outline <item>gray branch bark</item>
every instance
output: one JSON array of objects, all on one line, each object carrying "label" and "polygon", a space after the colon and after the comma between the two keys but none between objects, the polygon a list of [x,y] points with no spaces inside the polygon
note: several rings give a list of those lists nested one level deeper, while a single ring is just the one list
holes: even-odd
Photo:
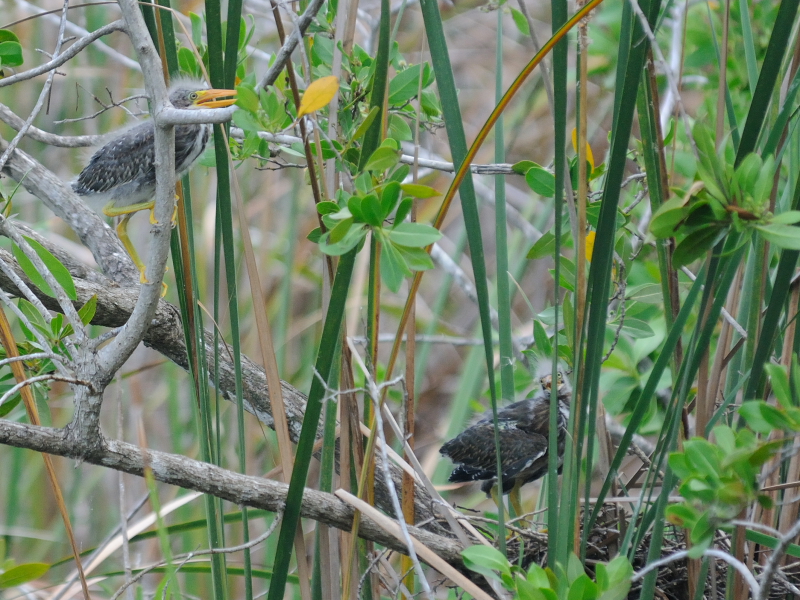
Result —
[{"label": "gray branch bark", "polygon": [[[105,439],[99,444],[92,444],[80,449],[61,430],[0,420],[0,443],[79,460],[142,477],[146,467],[150,468],[158,481],[212,495],[237,505],[277,512],[284,509],[289,484],[267,479],[244,475],[186,457],[142,448],[117,440]],[[347,531],[352,529],[354,510],[331,494],[307,488],[304,492],[300,516]],[[449,563],[464,571],[460,553],[463,548],[457,540],[441,536],[410,525],[408,532]],[[362,514],[358,535],[401,553],[407,553],[407,546]]]},{"label": "gray branch bark", "polygon": [[[97,309],[91,324],[115,329],[124,325],[133,311],[138,295],[138,287],[120,287],[94,272],[92,281],[85,279],[87,269],[69,257],[61,248],[42,237],[36,238],[69,268],[75,282],[77,294],[76,307],[82,306],[93,296],[97,296]],[[143,339],[145,345],[157,351],[185,370],[189,368],[188,357],[179,308],[162,300],[158,305],[155,315]],[[270,428],[274,428],[266,376],[262,368],[247,357],[242,355],[243,390],[244,408]],[[208,360],[208,372],[213,375],[215,351],[219,361],[219,380],[209,382],[218,389],[226,400],[236,403],[234,366],[230,359],[233,350],[221,340],[215,350],[213,332],[205,331],[205,354]],[[294,443],[298,441],[305,412],[306,395],[290,384],[282,380],[282,389],[290,435]],[[0,259],[13,267],[17,276],[34,291],[47,310],[60,311],[57,301],[38,290],[18,266],[13,256],[6,251],[0,249]],[[417,522],[425,522],[438,516],[434,502],[424,488],[418,485],[415,497]],[[391,500],[386,483],[378,469],[375,483],[376,505],[385,510],[391,510]],[[13,280],[0,271],[0,289],[18,298],[21,294]],[[432,521],[425,527],[440,534],[451,535],[447,529],[437,521]],[[391,463],[390,467],[396,485],[400,485],[402,478],[400,469]],[[323,434],[320,426],[317,437]]]}]

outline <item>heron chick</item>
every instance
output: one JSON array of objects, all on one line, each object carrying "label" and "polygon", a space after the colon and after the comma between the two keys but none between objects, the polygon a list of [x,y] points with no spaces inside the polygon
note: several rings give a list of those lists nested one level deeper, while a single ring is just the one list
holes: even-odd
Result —
[{"label": "heron chick", "polygon": [[439,453],[450,458],[456,465],[449,478],[449,482],[463,482],[483,480],[481,488],[488,496],[499,479],[503,495],[511,492],[511,499],[518,517],[522,514],[519,492],[522,485],[541,478],[548,471],[549,427],[550,406],[554,399],[558,404],[557,424],[558,428],[557,451],[560,472],[565,446],[571,388],[564,374],[559,370],[554,395],[551,374],[545,374],[539,378],[541,389],[532,397],[498,409],[498,421],[502,474],[498,478],[493,416],[491,411],[487,411],[476,423],[442,446]]},{"label": "heron chick", "polygon": [[[103,214],[110,217],[123,216],[116,229],[119,237],[140,272],[140,284],[148,283],[145,274],[145,267],[134,248],[127,233],[128,222],[134,213],[150,209],[150,223],[157,224],[154,214],[154,200],[156,185],[155,152],[155,126],[151,119],[122,130],[96,152],[71,186],[75,192],[90,201],[104,202]],[[235,103],[236,91],[227,89],[209,89],[201,80],[181,79],[174,82],[169,89],[169,100],[176,109],[202,109],[227,107]],[[186,124],[175,126],[175,174],[178,179],[186,174],[203,152],[211,135],[211,124]]]}]

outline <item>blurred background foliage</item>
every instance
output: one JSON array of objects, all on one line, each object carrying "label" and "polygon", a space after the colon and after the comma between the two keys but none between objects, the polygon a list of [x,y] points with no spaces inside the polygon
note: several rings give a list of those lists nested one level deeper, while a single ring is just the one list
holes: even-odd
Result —
[{"label": "blurred background foliage", "polygon": [[[684,271],[664,264],[650,225],[657,208],[647,171],[649,134],[636,118],[621,169],[610,162],[615,110],[620,110],[620,45],[636,20],[625,1],[607,0],[589,18],[587,56],[587,244],[605,248],[612,260],[609,312],[601,327],[586,334],[604,340],[598,392],[615,442],[627,427],[656,445],[655,463],[666,469],[665,454],[695,431],[698,385],[708,385],[708,375],[694,375],[725,358],[716,388],[705,393],[703,421],[735,422],[730,402],[743,392],[760,330],[777,327],[760,358],[786,361],[783,336],[798,308],[789,301],[771,324],[761,321],[781,254],[780,244],[765,248],[760,237],[729,239],[736,227],[712,217],[714,231],[688,252]],[[233,256],[222,260],[215,166],[220,153],[211,146],[189,177],[197,283],[195,293],[226,339],[238,338],[245,356],[261,356],[254,310],[267,310],[280,377],[304,391],[311,386],[329,292],[303,144],[268,141],[257,133],[298,135],[293,126],[297,112],[289,82],[283,74],[268,90],[255,91],[280,43],[268,1],[244,0],[235,69],[240,101],[232,123],[244,133],[230,144],[266,305],[256,308],[243,260],[245,247],[236,225],[231,226]],[[577,253],[575,214],[556,208],[558,177],[554,176],[554,115],[538,68],[503,115],[504,163],[515,165],[514,174],[503,176],[508,225],[503,236],[495,235],[496,176],[474,175],[491,306],[510,327],[512,343],[531,363],[516,354],[501,397],[520,400],[535,391],[553,353],[571,370],[574,388],[581,389],[583,341],[576,346],[576,299],[586,284],[578,279],[592,261],[591,249]],[[438,194],[416,190],[416,220],[432,224],[452,173],[397,163],[399,153],[413,155],[417,132],[420,157],[448,161],[453,157],[445,127],[452,106],[441,100],[418,3],[392,3],[385,154],[377,175],[359,181],[361,137],[369,126],[369,91],[376,72],[383,4],[366,0],[360,3],[352,53],[342,60],[337,139],[320,141],[322,157],[353,178],[355,190],[382,198],[388,181],[410,178]],[[463,284],[473,273],[474,246],[469,247],[461,206],[455,203],[442,223],[439,246],[452,260],[404,257],[413,269],[434,266],[422,280],[416,306],[415,418],[414,447],[421,464],[448,500],[491,517],[497,510],[474,485],[447,485],[450,464],[440,458],[438,447],[491,405],[475,289]],[[734,2],[730,4],[723,136],[708,142],[722,148],[718,161],[732,169],[742,142],[758,152],[784,132],[773,195],[756,199],[768,214],[795,208],[800,145],[792,110],[782,104],[795,80],[791,52],[779,60],[775,93],[756,92],[763,61],[781,9],[778,2]],[[660,197],[707,204],[693,182],[710,180],[701,171],[682,115],[713,130],[717,114],[724,4],[665,2],[656,18],[656,38],[675,77],[681,77],[679,106],[659,63],[653,69],[668,186]],[[495,103],[497,37],[501,56],[500,88],[503,92],[535,52],[533,38],[546,41],[551,35],[550,6],[529,4],[529,20],[516,3],[463,3],[439,5],[467,141],[473,140]],[[59,70],[47,108],[34,125],[61,135],[101,134],[118,129],[148,111],[142,81],[127,37],[118,33],[95,43]],[[202,456],[192,377],[151,350],[140,348],[108,389],[103,419],[108,435],[139,442],[142,430],[150,447],[191,456]],[[62,581],[70,568],[68,546],[44,483],[41,461],[30,452],[0,446],[0,559],[51,564],[50,582]],[[379,299],[379,327],[369,309],[371,253],[365,248],[356,259],[344,309],[345,328],[363,354],[370,334],[377,334],[375,379],[382,382],[411,279],[385,276]],[[118,474],[57,458],[59,474],[80,546],[88,551],[118,526]],[[268,474],[280,465],[276,434],[248,419],[240,439],[235,405],[217,401],[210,389],[216,463],[252,474]],[[677,315],[665,302],[664,274],[670,274],[679,301],[721,261],[736,273],[733,292],[714,290],[732,317],[711,324],[705,346],[695,338],[704,326],[699,305],[689,308],[681,323],[685,362],[660,358]],[[182,73],[198,77],[205,68],[215,76],[214,50],[226,40],[210,39],[207,8],[198,1],[173,0],[177,66]],[[0,62],[5,73],[40,64],[58,29],[58,13],[31,17],[59,3],[3,0],[2,28],[9,26],[23,45],[24,66]],[[19,218],[90,265],[93,257],[42,204],[4,178],[0,187]],[[300,83],[332,74],[336,3],[329,1],[309,30],[303,58],[294,63]],[[267,587],[278,544],[277,535],[252,552],[252,566],[243,571],[238,557],[227,559],[224,595],[239,596],[251,577],[257,594]],[[174,552],[190,551],[207,543],[203,505],[196,501],[177,508],[165,521]],[[51,147],[25,138],[19,146],[65,180],[76,177],[89,151]],[[70,421],[72,404],[67,386],[33,387],[46,425],[61,426]],[[606,480],[609,462],[591,424],[585,438],[593,460],[585,495],[596,498]],[[567,103],[555,106],[571,131],[576,125],[576,35],[568,37]],[[0,102],[24,117],[37,98],[39,80],[0,89]],[[73,7],[70,21],[89,32],[119,17],[114,5]],[[601,206],[609,169],[625,174],[613,227],[604,224]],[[154,534],[143,534],[131,545],[135,565],[149,563],[161,555]],[[758,100],[766,104],[767,126],[761,136],[743,135],[748,112]],[[210,595],[206,576],[182,576],[179,593],[194,597]],[[126,506],[136,508],[148,493],[143,481],[125,476]],[[510,301],[499,302],[497,258],[506,254]],[[578,142],[565,144],[572,188],[579,189]],[[111,577],[98,584],[111,596],[120,559],[112,556],[100,569]],[[617,494],[662,493],[650,475]],[[525,507],[532,511],[546,505],[538,484],[525,488]],[[630,481],[643,465],[638,457],[626,456],[618,466],[623,479]],[[238,516],[221,528],[228,543],[243,538]],[[144,214],[133,218],[134,244],[143,245],[147,230]],[[663,227],[661,239],[675,235],[688,217],[683,213]],[[392,411],[403,421],[402,394],[395,388],[387,396]],[[349,205],[347,196],[323,197],[340,203],[318,210],[329,217]],[[497,163],[491,136],[474,162]],[[262,530],[274,515],[252,510],[250,526]],[[159,485],[162,506],[187,492]],[[177,304],[180,285],[169,270],[167,300]],[[559,303],[556,321],[554,252],[559,248]],[[792,479],[787,457],[773,486]],[[706,252],[727,239],[732,246],[711,260]],[[7,404],[4,418],[23,419],[22,407]],[[502,352],[495,347],[493,378],[501,379]],[[747,400],[768,396],[757,380]],[[751,334],[740,345],[733,318]],[[300,595],[297,579],[290,576],[287,595]],[[324,132],[330,117],[326,108],[316,116]],[[317,482],[320,466],[312,460],[309,482]],[[631,559],[641,537],[626,538]],[[364,387],[364,375],[355,369],[355,387]],[[11,388],[8,373],[0,383],[0,393]],[[313,541],[314,523],[306,523],[307,538]],[[234,318],[228,300],[236,289]],[[222,514],[238,510],[220,502]],[[677,435],[671,422],[688,429]],[[419,238],[415,249],[434,240]],[[14,132],[0,124],[5,139]]]}]

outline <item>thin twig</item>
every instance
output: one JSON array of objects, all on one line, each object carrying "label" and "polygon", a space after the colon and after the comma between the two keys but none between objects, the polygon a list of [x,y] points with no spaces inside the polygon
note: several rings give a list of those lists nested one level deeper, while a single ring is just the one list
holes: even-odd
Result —
[{"label": "thin twig", "polygon": [[[277,526],[281,521],[282,513],[278,513],[268,529],[262,534],[246,543],[231,547],[215,548],[191,552],[173,557],[174,560],[179,560],[185,563],[197,557],[208,555],[225,554],[229,554],[238,552],[255,547],[263,542],[271,536]],[[131,585],[139,581],[146,575],[156,569],[169,564],[165,561],[160,561],[145,568],[140,571],[120,588],[115,593],[109,600],[117,600],[126,589]]]},{"label": "thin twig", "polygon": [[[704,552],[704,556],[720,559],[728,563],[740,573],[749,586],[754,598],[761,599],[762,589],[749,569],[742,563],[726,552],[714,549],[709,549]],[[649,564],[632,576],[631,580],[635,582],[641,579],[648,573],[653,570],[658,569],[671,563],[688,557],[690,551],[680,551]]]},{"label": "thin twig", "polygon": [[375,430],[381,443],[380,448],[382,459],[382,466],[395,513],[402,535],[406,542],[409,556],[413,563],[420,582],[428,598],[433,598],[433,593],[417,556],[417,552],[408,530],[397,491],[388,469],[388,455],[386,451],[387,444],[385,438],[381,405],[381,388],[394,386],[402,377],[384,383],[378,386],[370,375],[369,371],[358,353],[354,351],[352,356],[364,373],[368,394],[374,405],[373,413],[376,423]]},{"label": "thin twig", "polygon": [[80,39],[73,44],[66,50],[55,58],[48,62],[26,71],[1,79],[0,80],[0,88],[22,81],[34,78],[54,70],[75,56],[82,50],[93,43],[99,38],[116,31],[124,31],[124,26],[123,21],[119,20],[111,23],[100,28]]},{"label": "thin twig", "polygon": [[88,387],[93,387],[90,382],[73,377],[68,377],[53,373],[45,374],[31,377],[14,385],[0,397],[0,407],[11,397],[18,393],[22,388],[41,381],[60,381],[76,385],[80,385]]},{"label": "thin twig", "polygon": [[767,600],[772,586],[772,581],[787,550],[792,540],[800,534],[800,519],[793,526],[785,535],[779,537],[777,546],[773,550],[772,554],[766,565],[761,577],[761,588],[758,592],[753,594],[754,600]]}]

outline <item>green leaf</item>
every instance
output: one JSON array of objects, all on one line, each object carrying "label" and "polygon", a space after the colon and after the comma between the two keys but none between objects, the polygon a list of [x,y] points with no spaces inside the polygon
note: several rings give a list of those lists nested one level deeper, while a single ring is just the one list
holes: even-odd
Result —
[{"label": "green leaf", "polygon": [[393,139],[400,141],[409,141],[413,140],[413,133],[409,125],[404,118],[396,114],[390,114],[388,121],[388,135]]},{"label": "green leaf", "polygon": [[388,218],[397,205],[399,199],[402,186],[395,181],[391,181],[382,190],[379,211],[381,223],[384,219]]},{"label": "green leaf", "polygon": [[464,564],[467,568],[488,577],[499,580],[497,573],[506,574],[511,577],[511,569],[508,561],[500,551],[493,547],[482,545],[476,545],[463,549],[462,554]]},{"label": "green leaf", "polygon": [[380,227],[382,225],[383,219],[381,203],[373,193],[365,197],[364,197],[361,203],[361,210],[364,222],[376,227]]},{"label": "green leaf", "polygon": [[396,106],[404,104],[416,96],[420,86],[421,65],[417,64],[412,66],[397,74],[389,83],[389,97],[388,101],[389,105]]},{"label": "green leaf", "polygon": [[800,228],[792,225],[774,224],[754,226],[761,234],[763,238],[772,244],[781,248],[793,250],[800,250]]},{"label": "green leaf", "polygon": [[330,243],[335,244],[339,242],[343,239],[350,229],[354,222],[354,218],[350,217],[352,218],[342,220],[339,224],[336,225],[330,233]]},{"label": "green leaf", "polygon": [[622,332],[623,332],[635,339],[641,339],[651,337],[655,335],[654,331],[645,321],[638,319],[628,317],[623,321]]},{"label": "green leaf", "polygon": [[697,120],[692,132],[699,154],[701,163],[708,172],[717,182],[723,180],[723,171],[716,153],[715,145],[708,128],[701,120]]},{"label": "green leaf", "polygon": [[253,88],[247,85],[241,84],[237,87],[236,106],[237,106],[249,112],[254,113],[258,111],[260,104],[258,95]]},{"label": "green leaf", "polygon": [[54,297],[54,293],[41,275],[36,269],[33,264],[23,252],[19,248],[16,244],[12,244],[12,252],[22,270],[35,286],[48,296]]},{"label": "green leaf", "polygon": [[[361,208],[362,202],[362,198],[358,196],[351,196],[347,201],[347,206],[353,218],[359,222],[367,222],[362,212]],[[334,242],[339,240],[333,240]]]},{"label": "green leaf", "polygon": [[[32,238],[23,235],[24,238],[37,254],[54,278],[60,285],[70,300],[77,300],[77,294],[74,282],[71,275],[64,265],[43,246],[38,242]],[[17,250],[19,255],[24,255],[18,248]],[[45,289],[40,288],[43,292],[48,293]],[[33,268],[32,263],[28,262],[29,266]],[[48,295],[53,296],[52,291]]]},{"label": "green leaf", "polygon": [[189,48],[183,47],[177,51],[178,61],[181,71],[193,75],[197,73],[198,69],[198,65],[197,60],[193,52]]},{"label": "green leaf", "polygon": [[8,41],[0,43],[0,62],[3,66],[14,67],[21,66],[23,62],[22,46],[18,42],[12,41]]},{"label": "green leaf", "polygon": [[693,232],[681,241],[676,248],[673,257],[675,268],[687,265],[704,256],[706,252],[714,246],[725,234],[727,230],[711,226]]},{"label": "green leaf", "polygon": [[[331,242],[331,236],[333,231],[326,233],[320,237],[319,241],[320,251],[331,256],[340,256],[348,252],[361,242],[366,235],[367,229],[364,224],[359,224],[353,225],[351,222],[344,236],[337,242]],[[346,224],[346,221],[341,222]]]},{"label": "green leaf", "polygon": [[392,243],[383,237],[380,266],[382,280],[390,291],[397,293],[401,286],[404,278],[411,275],[411,273],[402,256]]},{"label": "green leaf", "polygon": [[526,258],[534,260],[552,256],[555,248],[555,236],[552,232],[548,231],[539,238],[533,245],[527,253]]},{"label": "green leaf", "polygon": [[189,15],[191,23],[191,34],[192,40],[195,46],[199,48],[202,44],[203,22],[201,16],[193,12],[189,12]]},{"label": "green leaf", "polygon": [[425,271],[433,268],[434,264],[429,254],[423,249],[396,245],[395,247],[405,260],[408,267],[413,271]]},{"label": "green leaf", "polygon": [[549,198],[555,196],[555,176],[549,171],[537,165],[531,168],[526,172],[525,177],[527,183],[532,190],[541,196]]},{"label": "green leaf", "polygon": [[352,139],[354,141],[361,139],[376,117],[380,111],[379,107],[375,106],[372,108],[353,134]]},{"label": "green leaf", "polygon": [[[18,393],[11,397],[7,399],[4,403],[0,404],[0,418],[7,416],[12,410],[18,406],[22,399],[21,395]],[[12,386],[0,386],[0,394],[6,393]]]},{"label": "green leaf", "polygon": [[391,149],[386,147],[378,147],[370,157],[364,167],[364,171],[372,171],[383,172],[395,166],[399,160],[400,156],[400,152]]},{"label": "green leaf", "polygon": [[[597,229],[598,225],[599,217],[602,205],[602,201],[599,201],[588,204],[586,209],[587,221],[593,228]],[[616,210],[615,229],[620,229],[627,223],[627,217],[623,214],[621,210]]]},{"label": "green leaf", "polygon": [[409,223],[403,222],[395,225],[388,233],[390,239],[396,244],[411,247],[425,247],[439,240],[442,236],[441,232],[429,225],[418,223]]},{"label": "green leaf", "polygon": [[[262,127],[252,113],[242,110],[238,110],[233,113],[232,120],[235,125],[246,132],[257,132],[264,128]],[[301,154],[302,157],[305,158],[305,154]],[[287,151],[285,147],[283,151]]]},{"label": "green leaf", "polygon": [[398,224],[404,222],[406,218],[410,213],[413,207],[413,199],[409,197],[402,199],[399,205],[395,215],[395,224]]},{"label": "green leaf", "polygon": [[97,295],[95,294],[79,309],[78,314],[84,326],[88,325],[91,321],[96,313],[97,305]]},{"label": "green leaf", "polygon": [[43,576],[49,569],[51,565],[44,563],[27,563],[10,568],[0,575],[0,589],[7,588],[16,587],[27,582],[35,580]]},{"label": "green leaf", "polygon": [[751,192],[753,200],[757,207],[763,207],[769,200],[769,196],[773,185],[775,170],[775,158],[770,154],[763,162],[761,168],[756,174],[756,180],[752,188],[747,191]]},{"label": "green leaf", "polygon": [[319,243],[320,239],[322,236],[322,231],[320,227],[316,227],[305,237],[314,244]]},{"label": "green leaf", "polygon": [[525,175],[530,168],[534,167],[542,167],[536,163],[532,161],[527,160],[523,160],[516,163],[512,165],[512,170],[516,173],[521,175]]},{"label": "green leaf", "polygon": [[667,507],[665,511],[665,516],[668,521],[669,522],[683,528],[691,528],[698,519],[698,513],[691,507],[686,504],[678,504]]},{"label": "green leaf", "polygon": [[768,404],[762,402],[760,408],[763,419],[773,427],[773,429],[779,430],[783,429],[787,426],[788,422],[785,416],[781,410]]},{"label": "green leaf", "polygon": [[570,586],[567,600],[596,600],[598,594],[596,584],[583,572],[578,578],[574,580]]},{"label": "green leaf", "polygon": [[511,12],[512,18],[516,26],[522,35],[526,36],[530,36],[530,31],[529,24],[522,12],[515,8],[511,7]]},{"label": "green leaf", "polygon": [[762,401],[746,401],[739,407],[738,412],[745,420],[750,428],[759,433],[770,433],[773,428],[771,424],[764,419],[761,409]]},{"label": "green leaf", "polygon": [[435,189],[429,186],[418,184],[408,183],[404,183],[399,186],[405,193],[416,198],[425,199],[441,195],[441,193]]},{"label": "green leaf", "polygon": [[321,201],[316,206],[317,212],[321,215],[332,214],[337,212],[340,210],[340,206],[336,202],[330,201]]},{"label": "green leaf", "polygon": [[732,454],[736,449],[736,436],[732,429],[726,425],[721,425],[713,428],[714,437],[717,443],[726,454]]},{"label": "green leaf", "polygon": [[788,375],[784,368],[770,363],[767,363],[764,367],[771,381],[773,391],[780,404],[785,408],[789,408],[793,407],[791,392]]},{"label": "green leaf", "polygon": [[642,284],[642,285],[630,287],[627,293],[626,300],[640,302],[644,304],[654,304],[659,305],[663,303],[663,296],[661,288],[659,284]]},{"label": "green leaf", "polygon": [[10,30],[6,29],[0,29],[0,43],[12,41],[10,42],[19,42],[19,37]]},{"label": "green leaf", "polygon": [[780,214],[772,216],[768,221],[772,224],[778,224],[791,225],[800,222],[800,211],[794,210],[790,210]]},{"label": "green leaf", "polygon": [[685,217],[686,213],[686,201],[680,197],[674,197],[661,205],[652,218],[650,225],[650,230],[655,237],[662,239],[671,237],[675,235],[676,228]]},{"label": "green leaf", "polygon": [[537,319],[534,319],[533,324],[533,330],[535,345],[536,347],[543,356],[552,356],[552,344],[541,321]]},{"label": "green leaf", "polygon": [[407,177],[410,172],[410,166],[406,164],[399,164],[397,168],[392,171],[390,176],[387,178],[387,182],[394,181],[402,184],[402,183]]},{"label": "green leaf", "polygon": [[619,582],[608,588],[599,595],[599,600],[624,600],[628,597],[631,586],[630,577],[623,581]]}]

